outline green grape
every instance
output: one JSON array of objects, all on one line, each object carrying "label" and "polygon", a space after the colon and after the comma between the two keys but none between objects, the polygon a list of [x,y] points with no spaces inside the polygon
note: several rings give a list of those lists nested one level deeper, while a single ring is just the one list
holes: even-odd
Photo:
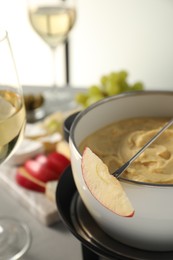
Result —
[{"label": "green grape", "polygon": [[137,91],[142,90],[144,89],[144,88],[143,84],[141,82],[137,82],[133,84],[131,88],[131,90],[139,90]]},{"label": "green grape", "polygon": [[102,99],[105,97],[101,94],[96,94],[98,95],[89,96],[86,102],[86,107],[87,107]]},{"label": "green grape", "polygon": [[128,74],[126,71],[123,70],[119,72],[118,75],[118,79],[121,83],[122,82],[126,81]]},{"label": "green grape", "polygon": [[107,83],[108,85],[112,85],[112,89],[113,87],[114,85],[116,89],[118,87],[116,87],[118,84],[118,74],[116,73],[110,73],[108,78]]},{"label": "green grape", "polygon": [[91,96],[96,95],[99,94],[97,95],[101,94],[101,90],[98,86],[95,85],[91,86],[88,90],[88,95]]},{"label": "green grape", "polygon": [[126,81],[122,81],[119,83],[120,89],[121,91],[119,92],[124,92],[129,90],[129,85]]},{"label": "green grape", "polygon": [[120,93],[120,88],[118,84],[117,83],[113,84],[113,82],[109,81],[108,80],[107,85],[105,91],[108,96],[116,95],[116,94]]},{"label": "green grape", "polygon": [[81,106],[86,106],[86,102],[88,98],[88,95],[84,93],[77,93],[75,97],[75,101],[79,104],[83,105]]},{"label": "green grape", "polygon": [[100,80],[102,87],[102,89],[104,89],[107,83],[107,76],[102,76]]},{"label": "green grape", "polygon": [[110,73],[108,77],[109,81],[111,81],[113,83],[117,83],[118,81],[118,77],[119,79],[118,73],[114,72]]},{"label": "green grape", "polygon": [[127,91],[132,91],[143,90],[144,88],[143,84],[141,82],[137,82],[133,84],[132,85],[128,83],[127,79],[128,75],[127,71],[123,70],[121,70],[117,72],[112,72],[106,75],[105,75],[100,78],[100,84],[96,85],[94,85],[88,88],[87,93],[78,93],[75,98],[76,102],[82,105],[84,108],[89,106],[94,103],[108,96],[110,96],[118,94]]}]

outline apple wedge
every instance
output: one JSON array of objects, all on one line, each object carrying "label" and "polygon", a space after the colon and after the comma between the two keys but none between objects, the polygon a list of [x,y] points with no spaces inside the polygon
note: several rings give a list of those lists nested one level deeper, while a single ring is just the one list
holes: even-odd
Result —
[{"label": "apple wedge", "polygon": [[117,214],[121,216],[128,217],[132,217],[134,214],[134,209],[122,186],[117,178],[116,178],[110,174],[108,168],[103,162],[96,154],[92,152],[90,148],[86,147],[84,150],[82,158],[82,169],[83,177],[88,188],[94,197],[103,205],[108,209]]},{"label": "apple wedge", "polygon": [[16,182],[21,186],[24,188],[35,191],[44,193],[45,192],[46,184],[28,173],[24,167],[19,167],[18,169],[17,167],[16,174]]}]

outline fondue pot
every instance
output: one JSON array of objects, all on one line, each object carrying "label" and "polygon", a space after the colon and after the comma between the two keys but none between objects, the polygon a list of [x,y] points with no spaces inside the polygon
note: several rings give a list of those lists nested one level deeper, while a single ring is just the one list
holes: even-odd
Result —
[{"label": "fondue pot", "polygon": [[169,91],[140,91],[136,92],[125,93],[104,99],[92,105],[86,109],[68,118],[65,123],[65,130],[69,121],[73,121],[69,131],[69,143],[71,155],[71,164],[73,177],[76,187],[85,206],[92,217],[103,231],[113,238],[127,245],[141,249],[155,251],[168,251],[173,250],[173,208],[172,204],[173,198],[173,184],[149,184],[131,181],[124,179],[119,179],[135,210],[134,217],[124,217],[117,215],[106,208],[92,195],[83,178],[81,164],[82,155],[79,150],[80,143],[88,136],[94,132],[114,122],[135,117],[173,117],[173,92]]}]

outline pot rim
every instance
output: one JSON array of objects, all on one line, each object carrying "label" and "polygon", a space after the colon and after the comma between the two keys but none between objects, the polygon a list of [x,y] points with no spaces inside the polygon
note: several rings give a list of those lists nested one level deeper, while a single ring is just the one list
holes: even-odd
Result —
[{"label": "pot rim", "polygon": [[[77,125],[81,118],[87,114],[89,112],[96,107],[100,106],[105,103],[112,101],[110,100],[115,100],[125,98],[131,96],[151,95],[173,95],[173,91],[169,90],[144,90],[142,91],[124,92],[120,94],[108,97],[105,98],[93,104],[80,112],[75,118],[73,123],[72,124],[70,131],[69,137],[71,140],[75,149],[78,154],[80,159],[82,158],[82,156],[77,147],[74,136],[74,132]],[[167,184],[155,183],[141,182],[129,179],[123,178],[124,177],[119,177],[119,180],[130,184],[134,184],[138,185],[154,187],[173,187],[173,184]]]}]

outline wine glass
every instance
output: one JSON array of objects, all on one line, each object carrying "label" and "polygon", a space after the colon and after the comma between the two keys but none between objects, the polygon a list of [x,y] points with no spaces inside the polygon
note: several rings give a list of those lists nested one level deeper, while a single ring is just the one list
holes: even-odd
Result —
[{"label": "wine glass", "polygon": [[[15,64],[11,47],[7,31],[0,30],[0,164],[4,163],[15,151],[20,143],[23,137],[26,119],[25,112],[24,102],[23,98],[22,89],[19,83]],[[0,259],[11,259],[15,260],[21,257],[28,249],[30,245],[31,240],[30,233],[28,226],[16,220],[0,216]]]},{"label": "wine glass", "polygon": [[[50,46],[52,54],[53,60],[53,84],[52,84],[54,91],[57,87],[56,80],[56,74],[55,57],[55,53],[57,48],[60,44],[65,42],[71,30],[74,25],[76,18],[75,0],[28,0],[28,13],[30,22],[33,28],[46,43]],[[51,93],[54,95],[55,92]]]}]

